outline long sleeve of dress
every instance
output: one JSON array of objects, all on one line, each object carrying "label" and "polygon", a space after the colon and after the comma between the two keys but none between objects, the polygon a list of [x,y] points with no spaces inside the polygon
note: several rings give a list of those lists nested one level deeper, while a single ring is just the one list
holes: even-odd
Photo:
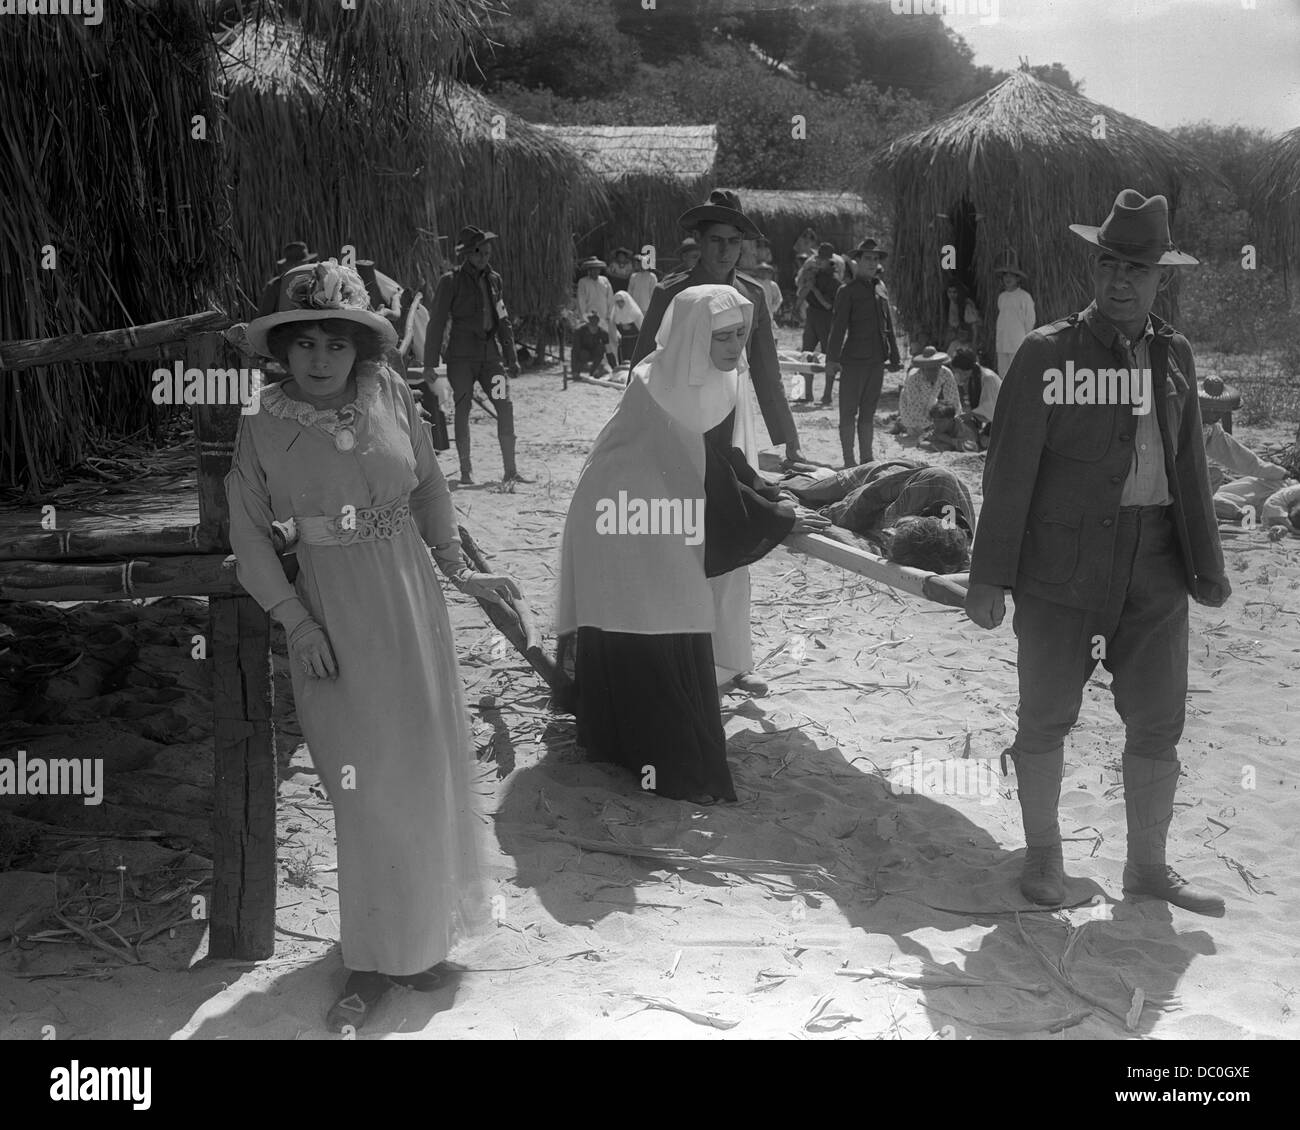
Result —
[{"label": "long sleeve of dress", "polygon": [[416,464],[417,485],[410,495],[411,513],[424,540],[432,548],[434,558],[441,570],[449,576],[462,566],[458,526],[450,492],[439,466],[430,436],[404,380],[394,376],[392,381],[409,433]]},{"label": "long sleeve of dress", "polygon": [[294,588],[287,579],[273,544],[271,533],[274,518],[270,492],[252,433],[254,417],[246,416],[240,419],[232,467],[224,480],[230,516],[230,541],[237,558],[237,576],[240,583],[264,610],[269,611],[282,602],[297,597]]},{"label": "long sleeve of dress", "polygon": [[759,560],[789,536],[795,520],[794,508],[787,502],[778,501],[779,488],[766,484],[749,465],[738,448],[726,447],[712,435],[706,435],[705,512],[705,572],[710,577],[721,575]]}]

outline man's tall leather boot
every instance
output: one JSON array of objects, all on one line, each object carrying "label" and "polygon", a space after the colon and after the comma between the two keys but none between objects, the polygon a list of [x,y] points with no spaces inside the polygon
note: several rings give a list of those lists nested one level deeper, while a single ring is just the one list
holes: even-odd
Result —
[{"label": "man's tall leather boot", "polygon": [[464,485],[473,483],[470,449],[468,444],[463,445],[457,444],[460,473],[460,483]]},{"label": "man's tall leather boot", "polygon": [[517,482],[522,483],[531,483],[533,480],[520,474],[517,469],[515,454],[516,441],[514,437],[501,437],[499,441],[502,452],[504,470],[503,483]]},{"label": "man's tall leather boot", "polygon": [[1162,899],[1189,911],[1215,917],[1224,916],[1225,906],[1222,897],[1186,882],[1166,861],[1166,844],[1180,768],[1178,760],[1161,760],[1125,755],[1122,760],[1127,826],[1127,859],[1123,876],[1123,891]]},{"label": "man's tall leather boot", "polygon": [[1020,882],[1020,891],[1029,901],[1044,905],[1058,905],[1065,899],[1062,846],[1058,818],[1059,797],[1063,772],[1064,750],[1063,744],[1043,754],[1026,754],[1012,748],[1008,750],[1015,768],[1018,794],[1026,843],[1026,852]]}]

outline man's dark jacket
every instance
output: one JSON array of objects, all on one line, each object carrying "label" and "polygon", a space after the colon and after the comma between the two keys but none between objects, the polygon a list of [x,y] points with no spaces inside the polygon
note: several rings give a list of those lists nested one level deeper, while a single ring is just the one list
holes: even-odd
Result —
[{"label": "man's dark jacket", "polygon": [[[1130,405],[1050,405],[1045,402],[1043,373],[1050,368],[1064,369],[1067,359],[1092,370],[1129,366],[1113,325],[1101,318],[1094,303],[1082,312],[1032,332],[1021,345],[1001,387],[983,479],[984,499],[972,555],[971,582],[1005,587],[1074,608],[1102,610],[1109,594],[1121,496],[1132,462],[1138,418]],[[1152,314],[1153,336],[1149,344],[1152,398],[1163,443],[1172,508],[1188,591],[1201,602],[1220,604],[1229,591],[1209,484],[1192,352],[1187,339]]]},{"label": "man's dark jacket", "polygon": [[[728,283],[753,304],[754,310],[747,352],[750,377],[772,444],[798,443],[798,437],[781,376],[773,327],[764,292],[760,282],[734,271]],[[669,275],[655,287],[633,353],[632,364],[636,365],[656,348],[655,337],[665,312],[674,297],[686,288],[713,283],[698,263],[693,271]]]},{"label": "man's dark jacket", "polygon": [[[856,277],[840,287],[836,294],[826,356],[828,361],[862,361],[887,363],[892,367],[900,366],[900,356],[893,328],[889,304],[871,280],[864,276]],[[871,313],[873,305],[875,309],[874,320]]]},{"label": "man's dark jacket", "polygon": [[[483,297],[478,274],[467,262],[457,269],[446,272],[439,278],[430,310],[430,321],[426,334],[425,371],[431,375],[441,358],[448,360],[495,360],[501,357],[510,366],[517,362],[510,318],[499,313],[504,310],[501,275],[489,267],[486,272],[491,301],[492,331],[484,328]],[[443,337],[449,319],[451,328],[446,350],[442,351]]]}]

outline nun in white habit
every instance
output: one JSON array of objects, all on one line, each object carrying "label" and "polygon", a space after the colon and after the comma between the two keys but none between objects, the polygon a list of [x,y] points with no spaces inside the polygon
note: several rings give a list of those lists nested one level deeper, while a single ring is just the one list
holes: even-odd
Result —
[{"label": "nun in white habit", "polygon": [[621,403],[599,436],[575,487],[562,542],[557,628],[575,653],[574,688],[562,702],[578,719],[578,741],[594,759],[614,761],[636,772],[641,788],[697,803],[734,799],[716,686],[714,643],[718,620],[710,579],[745,568],[792,534],[823,527],[825,520],[787,500],[760,479],[736,443],[739,399],[750,384],[743,370],[744,346],[752,320],[752,304],[729,285],[686,288],[673,299],[656,336],[656,350],[637,366]]}]

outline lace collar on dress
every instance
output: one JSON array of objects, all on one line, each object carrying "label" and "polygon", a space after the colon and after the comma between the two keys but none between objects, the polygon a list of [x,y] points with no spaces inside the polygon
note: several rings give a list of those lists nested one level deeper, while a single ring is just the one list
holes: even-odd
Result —
[{"label": "lace collar on dress", "polygon": [[359,370],[356,378],[357,396],[350,402],[337,408],[318,409],[305,402],[293,399],[284,392],[283,383],[263,388],[261,395],[261,408],[277,417],[294,421],[306,427],[334,424],[341,415],[353,415],[356,411],[368,408],[377,399],[380,383],[377,366],[371,364]]}]

